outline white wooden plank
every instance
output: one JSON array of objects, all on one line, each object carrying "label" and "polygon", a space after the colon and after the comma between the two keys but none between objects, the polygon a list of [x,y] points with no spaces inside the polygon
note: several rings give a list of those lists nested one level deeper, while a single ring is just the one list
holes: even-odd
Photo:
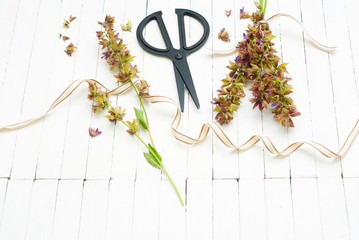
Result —
[{"label": "white wooden plank", "polygon": [[1,227],[3,212],[4,208],[4,204],[7,191],[8,185],[8,179],[1,179],[0,182],[0,225]]},{"label": "white wooden plank", "polygon": [[[92,114],[91,127],[98,128],[102,133],[100,137],[90,139],[89,143],[86,176],[87,179],[109,179],[110,177],[113,152],[113,145],[115,125],[107,120],[104,116],[107,112],[106,110],[102,113],[96,114]],[[114,73],[108,69],[107,62],[103,59],[100,58],[102,50],[98,46],[98,40],[92,41],[91,45],[87,45],[88,51],[91,51],[91,55],[92,61],[96,61],[96,72],[91,72],[97,80],[112,88],[113,84],[108,84],[112,79],[114,83],[115,78],[113,77]],[[103,22],[105,18],[104,14],[109,14],[108,12],[104,13],[104,7],[105,1],[97,1],[97,3],[92,1],[87,3],[89,10],[83,9],[87,16],[82,17],[90,19],[93,23],[91,28],[87,29],[85,35],[92,36],[98,31],[103,30],[99,24],[96,24],[97,20]],[[85,79],[86,77],[85,65],[81,74]],[[112,6],[116,9],[123,9],[122,4],[119,6]],[[83,43],[88,41],[83,37]],[[87,57],[86,53],[81,56]],[[87,111],[91,112],[90,107]],[[110,72],[110,76],[106,75]],[[79,104],[83,102],[80,100]],[[91,63],[95,65],[95,62]]]},{"label": "white wooden plank", "polygon": [[79,235],[79,239],[103,239],[105,235],[106,216],[109,182],[108,180],[88,180],[90,181],[85,181],[81,211],[81,215]]},{"label": "white wooden plank", "polygon": [[3,32],[3,36],[0,40],[0,43],[2,47],[0,50],[0,95],[2,92],[4,79],[6,74],[7,68],[8,58],[10,53],[15,25],[18,9],[19,1],[10,1],[12,2],[0,1],[0,27]]},{"label": "white wooden plank", "polygon": [[[306,59],[304,46],[302,29],[293,21],[288,18],[281,18],[279,23],[280,23],[281,34],[280,36],[283,61],[288,63],[287,69],[289,73],[288,76],[292,78],[293,92],[290,96],[294,99],[295,104],[301,113],[299,117],[292,118],[296,127],[288,129],[288,135],[289,143],[300,141],[312,140],[311,112],[310,105],[310,99],[308,85]],[[316,176],[315,156],[313,151],[308,148],[302,151],[298,151],[294,154],[290,156],[291,177],[312,177]],[[278,12],[284,12],[293,16],[298,19],[301,19],[300,4],[298,0],[292,0],[288,1],[279,1],[279,8]]]},{"label": "white wooden plank", "polygon": [[319,203],[317,187],[317,183],[315,179],[308,178],[304,179],[296,179],[292,178],[292,195],[294,219],[295,234],[296,240],[315,239],[322,239],[321,218],[319,207]]},{"label": "white wooden plank", "polygon": [[213,239],[217,240],[224,239],[239,239],[240,232],[239,229],[239,215],[238,182],[235,180],[214,180],[213,183]]},{"label": "white wooden plank", "polygon": [[343,187],[343,180],[340,178],[322,178],[318,180],[318,187],[319,199],[321,214],[323,235],[323,239],[350,239],[349,234],[348,220],[347,213],[344,190]]},{"label": "white wooden plank", "polygon": [[359,179],[355,178],[351,179],[346,178],[344,181],[345,196],[347,211],[349,224],[350,234],[351,239],[358,239],[359,237],[359,228],[357,227],[359,223],[359,210],[358,206],[359,198],[359,191],[358,193],[359,185]]},{"label": "white wooden plank", "polygon": [[[70,41],[76,46],[77,46],[79,32],[81,11],[82,7],[82,1],[80,0],[73,1],[63,0],[61,6],[59,20],[57,24],[58,34],[52,37],[52,41],[56,42],[54,53],[53,68],[48,87],[48,95],[46,103],[47,102],[49,106],[66,88],[73,78],[74,66],[77,52],[71,57],[67,56],[64,50],[69,43],[69,41],[64,42],[57,37],[59,33],[70,37]],[[43,126],[40,150],[38,158],[37,172],[36,173],[37,178],[60,178],[61,174],[61,169],[63,158],[64,147],[68,114],[68,110],[70,101],[68,100],[57,107],[57,109],[45,118]],[[82,108],[90,109],[91,104],[85,100],[84,92],[81,94],[78,90],[74,95],[81,95]],[[72,22],[69,29],[64,28],[63,23],[64,19],[68,19],[70,14],[78,18]]]},{"label": "white wooden plank", "polygon": [[[111,165],[118,161],[117,157],[115,157],[115,153],[119,150],[123,153],[124,147],[116,142],[115,144],[114,142],[118,134],[121,138],[126,137],[121,126],[116,126],[108,121],[104,116],[104,114],[96,114],[92,116],[91,125],[95,128],[99,128],[102,132],[101,137],[90,139],[87,171],[86,176],[89,179],[109,179],[111,172]],[[115,30],[119,30],[119,22],[121,22],[125,11],[125,1],[104,1],[105,6],[102,15],[97,15],[97,21],[104,21],[107,14],[115,17],[115,22],[116,26]],[[101,59],[102,53],[104,50],[99,49],[99,56],[97,56],[98,61],[97,66],[97,79],[110,88],[114,88],[116,80],[114,77],[114,72],[109,70],[108,65],[105,59]],[[116,105],[116,97],[111,99],[113,105]],[[122,168],[124,172],[129,170],[126,165]],[[130,141],[127,146],[132,150],[132,144]],[[102,30],[98,24],[97,26],[97,31]],[[132,153],[131,153],[131,155],[137,155]],[[132,158],[128,160],[131,162]],[[103,159],[100,162],[99,159]],[[130,153],[128,155],[130,158]],[[120,35],[121,31],[119,31]]]},{"label": "white wooden plank", "polygon": [[355,18],[356,20],[355,10],[358,6],[359,8],[359,4],[357,1],[353,0],[346,0],[345,3],[345,12],[347,17],[347,21],[351,46],[350,44],[351,49],[353,62],[354,66],[354,72],[356,76],[357,93],[359,93],[358,77],[357,74],[359,70],[359,63],[358,54],[359,50],[357,44],[355,44],[355,40],[358,35],[359,37],[359,32],[358,28],[355,27]]},{"label": "white wooden plank", "polygon": [[110,186],[108,200],[107,216],[106,225],[106,239],[131,239],[132,234],[132,230],[134,201],[134,180],[110,180]]},{"label": "white wooden plank", "polygon": [[[106,144],[113,143],[112,176],[113,178],[128,179],[134,179],[136,175],[136,166],[139,155],[137,154],[139,145],[138,139],[128,134],[122,124],[117,125],[115,131],[114,139],[110,141],[106,138]],[[138,66],[141,72],[142,70],[142,52],[138,53],[132,41],[135,36],[134,31],[140,20],[145,14],[145,2],[133,2],[133,4],[126,4],[126,1],[105,1],[105,13],[116,17],[116,29],[120,29],[120,24],[125,22],[125,12],[128,12],[133,25],[133,30],[128,35],[130,39],[125,35],[123,39],[128,46],[131,52],[131,54],[136,56],[134,61]],[[126,119],[131,121],[134,117],[133,110],[133,106],[138,107],[138,100],[134,92],[129,93],[118,97],[117,104],[114,99],[115,104],[127,108]],[[109,86],[113,86],[116,81],[111,71],[109,71],[106,61],[99,61],[98,69],[99,73],[98,75],[101,80],[109,83]],[[124,35],[125,31],[119,31],[120,35]],[[137,12],[134,12],[134,7],[137,7]]]},{"label": "white wooden plank", "polygon": [[[288,127],[283,127],[273,118],[273,114],[270,107],[262,111],[263,123],[263,134],[270,137],[278,149],[284,149],[288,144]],[[265,176],[269,178],[275,177],[279,177],[286,178],[290,176],[290,166],[289,157],[285,157],[279,158],[265,150],[264,159],[265,157]],[[282,41],[281,23],[280,25],[281,19],[276,21],[272,21],[269,25],[272,32],[275,37],[272,41],[277,52],[276,55],[282,60],[279,62],[284,62],[282,56],[282,45],[283,39]],[[271,4],[267,7],[266,16],[269,17],[273,15],[278,12],[278,0],[271,1]],[[300,50],[300,46],[296,46],[296,51],[299,47]],[[258,108],[254,109],[258,111]],[[290,77],[290,71],[289,74]]]},{"label": "white wooden plank", "polygon": [[[186,224],[185,219],[186,207],[182,206],[169,180],[161,180],[160,187],[161,191],[160,196],[160,203],[159,230],[159,235],[158,239],[164,240],[171,239],[178,239],[178,240],[186,238]],[[185,180],[174,180],[175,183],[184,201],[186,201],[185,188],[186,185]]]},{"label": "white wooden plank", "polygon": [[0,229],[0,239],[10,239],[8,238],[17,239],[24,239],[25,235],[30,203],[33,180],[10,180],[8,184],[2,219]]},{"label": "white wooden plank", "polygon": [[[340,145],[343,145],[348,135],[358,118],[359,114],[359,104],[358,93],[356,90],[356,83],[353,68],[354,68],[353,63],[348,30],[347,20],[345,13],[344,1],[337,3],[334,1],[326,1],[323,5],[324,17],[325,17],[328,41],[337,43],[337,48],[335,52],[330,55],[331,73],[333,84],[333,90],[338,127],[338,141]],[[347,157],[348,161],[343,161],[343,174],[345,177],[345,169],[357,168],[358,166],[357,156],[359,153],[359,148],[352,148],[346,157]],[[332,15],[339,11],[344,13],[334,17]]]},{"label": "white wooden plank", "polygon": [[[213,13],[212,42],[213,40],[213,48],[218,49],[226,49],[233,47],[233,43],[235,42],[235,30],[234,22],[224,14],[225,9],[234,9],[234,2],[231,0],[226,0],[222,1],[216,0],[213,3],[213,9],[217,9]],[[214,137],[213,146],[213,176],[216,178],[238,178],[238,151],[231,151],[226,148],[221,141]],[[213,97],[217,97],[217,91],[221,85],[220,79],[225,78],[225,73],[229,74],[226,68],[229,60],[233,60],[235,58],[234,54],[229,56],[217,56],[214,58],[213,69]],[[228,124],[221,125],[226,133],[234,143],[238,143],[238,131],[237,133],[238,124],[235,120]],[[226,28],[229,32],[231,41],[230,43],[226,43],[218,39],[218,33],[222,28]],[[213,120],[217,112],[214,112]]]},{"label": "white wooden plank", "polygon": [[[66,129],[66,133],[61,178],[83,178],[86,176],[87,162],[89,147],[89,142],[90,138],[88,132],[88,127],[90,126],[92,113],[91,108],[86,106],[85,102],[90,102],[86,99],[87,95],[87,86],[83,85],[77,92],[76,95],[72,95],[70,101],[69,115]],[[97,24],[87,24],[90,22],[96,23],[102,15],[103,3],[102,1],[85,0],[82,5],[82,12],[77,23],[80,25],[80,29],[78,43],[78,48],[76,54],[76,58],[74,74],[74,80],[88,78],[96,78],[96,73],[98,58],[98,45],[96,41],[88,41],[89,36],[95,36],[98,26]],[[108,151],[102,152],[104,161],[109,167],[110,158],[111,154]]]},{"label": "white wooden plank", "polygon": [[[203,123],[212,121],[212,107],[209,101],[213,98],[212,91],[212,66],[213,62],[212,55],[205,47],[212,48],[213,31],[211,31],[207,41],[203,47],[189,56],[189,61],[191,66],[191,73],[193,80],[196,85],[196,91],[201,105],[201,109],[197,109],[192,102],[190,97],[185,100],[190,102],[188,113],[188,133],[196,138]],[[206,141],[197,146],[189,147],[188,150],[188,178],[206,178],[210,179],[212,176],[212,138],[210,133]],[[203,15],[211,26],[212,23],[212,4],[204,4],[199,1],[191,1],[191,9]],[[190,27],[187,31],[190,35],[188,41],[188,45],[191,45],[197,42],[200,38],[204,27],[195,20],[190,18]]]},{"label": "white wooden plank", "polygon": [[[359,50],[355,40],[359,35],[358,29],[354,26],[355,20],[355,8],[359,6],[357,1],[345,0],[346,8],[346,18],[348,26],[348,31],[350,42],[351,57],[353,62],[354,67],[353,71],[356,82],[357,91],[357,98],[359,95],[359,79],[358,81],[359,63],[358,54]],[[342,166],[343,170],[343,175],[346,177],[359,177],[359,172],[357,171],[358,165],[357,159],[358,151],[356,146],[358,146],[358,141],[355,141],[353,146],[346,156],[347,156],[343,162]],[[345,134],[350,134],[347,132],[343,135],[345,138]],[[355,118],[352,124],[354,124]]]},{"label": "white wooden plank", "polygon": [[[156,147],[163,159],[164,164],[173,179],[182,179],[186,177],[187,169],[187,146],[184,144],[174,139],[171,133],[170,123],[174,116],[175,110],[170,104],[161,104],[159,105],[153,105],[148,107],[148,114],[152,133]],[[144,61],[145,63],[142,76],[152,86],[150,95],[165,95],[177,100],[178,98],[172,61],[166,57],[155,55],[145,52],[144,55]],[[172,43],[174,47],[179,46],[178,28],[177,17],[174,10],[168,1],[163,0],[159,1],[148,1],[147,14],[151,14],[156,11],[163,10],[162,16]],[[137,178],[147,178],[156,179],[160,177],[156,170],[151,169],[152,167],[147,162],[142,160],[142,154],[139,158],[138,165]],[[149,43],[161,48],[158,44],[162,42],[162,36],[156,22],[152,22],[152,25],[147,25],[145,38]],[[181,128],[186,129],[188,117],[185,112],[182,116],[182,121]],[[185,104],[193,104],[192,100],[187,100]],[[162,179],[167,179],[163,175]]]},{"label": "white wooden plank", "polygon": [[136,180],[135,184],[134,209],[133,216],[132,239],[135,240],[141,240],[145,238],[150,239],[158,239],[159,219],[159,213],[160,207],[159,203],[160,197],[160,180]]},{"label": "white wooden plank", "polygon": [[186,221],[187,225],[186,229],[187,233],[186,236],[188,240],[212,239],[212,233],[213,229],[212,220],[212,180],[206,179],[188,179],[187,184],[187,219]]},{"label": "white wooden plank", "polygon": [[[39,1],[30,1],[26,0],[20,2],[12,40],[12,48],[8,60],[7,68],[0,97],[0,104],[4,106],[2,111],[7,114],[1,114],[0,122],[9,123],[20,120],[20,115],[24,91],[26,84],[28,72],[32,51],[32,47],[37,20],[39,7]],[[3,151],[2,158],[2,172],[1,176],[10,176],[11,166],[12,168],[13,157],[17,135],[17,131],[5,131],[0,134],[0,145],[7,151]],[[21,56],[21,61],[19,61],[19,56]],[[9,104],[9,99],[11,99],[11,104]]]},{"label": "white wooden plank", "polygon": [[59,182],[55,213],[54,218],[53,234],[52,239],[78,239],[79,235],[79,226],[81,210],[81,206],[83,187],[84,182],[81,180],[60,180]]},{"label": "white wooden plank", "polygon": [[[250,86],[248,82],[248,86],[245,90],[246,96],[238,108],[238,113],[236,116],[238,124],[239,143],[242,144],[248,140],[253,135],[262,135],[262,121],[261,112],[257,109],[253,109],[253,104],[249,102],[252,95],[248,88]],[[241,179],[264,179],[264,163],[263,148],[260,144],[251,150],[239,153],[239,174]],[[236,27],[236,42],[243,41],[243,34],[251,20],[240,19],[240,9],[244,7],[245,11],[251,12],[256,9],[252,1],[235,1],[235,7],[233,10],[232,14],[234,14]],[[229,60],[233,61],[234,57]]]},{"label": "white wooden plank", "polygon": [[58,180],[36,180],[33,187],[27,227],[26,232],[26,239],[32,239],[37,240],[44,239],[51,239],[55,208],[57,194]]},{"label": "white wooden plank", "polygon": [[241,239],[265,239],[267,235],[265,201],[264,184],[263,180],[239,180],[239,199],[240,233]]},{"label": "white wooden plank", "polygon": [[[333,89],[330,71],[331,63],[329,66],[328,55],[315,48],[308,40],[309,39],[307,35],[305,35],[305,53],[307,64],[308,77],[313,131],[313,136],[314,140],[334,150],[338,149],[336,118],[334,108]],[[306,1],[301,1],[302,9],[303,24],[312,35],[316,39],[321,42],[326,43],[326,33],[322,11],[322,1],[311,1],[310,3]],[[340,176],[340,163],[337,161],[328,161],[316,152],[316,161],[317,175],[318,177],[335,176]],[[336,45],[337,43],[330,40],[328,45]],[[322,124],[324,120],[326,124]],[[305,172],[305,168],[301,171]]]},{"label": "white wooden plank", "polygon": [[[23,100],[21,114],[21,119],[29,119],[37,115],[41,115],[48,107],[46,101],[50,75],[52,70],[52,61],[43,61],[44,56],[53,59],[55,43],[61,40],[49,41],[48,36],[53,37],[58,37],[58,29],[55,27],[59,17],[59,13],[57,10],[60,6],[60,1],[42,1],[40,6],[33,46],[33,51],[27,77],[26,87]],[[19,131],[16,143],[12,171],[12,178],[25,178],[30,179],[34,178],[35,174],[41,139],[42,121],[29,126]],[[42,89],[40,95],[38,89]]]},{"label": "white wooden plank", "polygon": [[290,180],[288,179],[265,179],[265,193],[266,205],[267,227],[268,236],[267,239],[279,240],[280,239],[287,240],[291,239],[295,239],[293,220],[292,202]]}]

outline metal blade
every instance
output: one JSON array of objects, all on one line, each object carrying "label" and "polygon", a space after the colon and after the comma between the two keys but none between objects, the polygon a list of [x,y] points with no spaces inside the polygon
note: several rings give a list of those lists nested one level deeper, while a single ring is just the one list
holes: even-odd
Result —
[{"label": "metal blade", "polygon": [[182,59],[175,61],[174,62],[175,65],[178,71],[182,78],[182,80],[186,86],[197,108],[199,109],[200,107],[199,101],[197,96],[195,88],[189,68],[186,58],[187,57],[183,57]]}]

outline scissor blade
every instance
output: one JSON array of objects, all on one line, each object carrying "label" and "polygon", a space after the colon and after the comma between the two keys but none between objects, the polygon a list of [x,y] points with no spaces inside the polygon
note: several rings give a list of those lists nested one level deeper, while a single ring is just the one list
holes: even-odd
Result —
[{"label": "scissor blade", "polygon": [[182,80],[186,86],[195,104],[198,109],[200,108],[199,100],[198,100],[195,88],[193,82],[191,74],[189,68],[186,58],[187,57],[183,57],[181,60],[175,61],[174,62],[175,65],[178,71],[182,78]]},{"label": "scissor blade", "polygon": [[181,112],[185,111],[184,110],[184,87],[185,85],[182,79],[182,77],[179,72],[174,62],[174,65],[173,63],[175,75],[176,80],[178,95],[180,104]]}]

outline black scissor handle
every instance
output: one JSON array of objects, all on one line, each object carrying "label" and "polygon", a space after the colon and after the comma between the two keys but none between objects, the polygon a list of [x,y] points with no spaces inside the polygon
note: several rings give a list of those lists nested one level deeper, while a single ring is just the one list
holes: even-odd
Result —
[{"label": "black scissor handle", "polygon": [[[154,54],[161,55],[168,55],[168,53],[173,47],[169,36],[166,28],[163,21],[162,16],[162,11],[158,11],[158,12],[153,13],[142,20],[139,25],[136,32],[137,38],[141,46],[146,50]],[[145,41],[143,34],[143,31],[147,24],[152,20],[156,20],[159,26],[161,33],[166,45],[166,49],[161,49],[154,47]]]},{"label": "black scissor handle", "polygon": [[[197,50],[203,46],[207,39],[209,35],[209,25],[207,21],[203,16],[198,13],[191,10],[185,9],[175,9],[175,11],[178,17],[179,35],[180,39],[180,43],[181,49],[182,49],[189,54]],[[184,22],[184,16],[186,15],[192,17],[199,21],[202,24],[203,28],[203,34],[199,41],[191,46],[187,46],[186,42],[186,38]]]},{"label": "black scissor handle", "polygon": [[[137,38],[141,46],[146,50],[154,54],[170,56],[173,48],[172,44],[165,25],[162,18],[162,11],[157,12],[153,13],[142,20],[139,25],[136,32]],[[178,17],[178,23],[180,42],[180,49],[184,51],[187,55],[197,50],[203,46],[209,35],[209,25],[205,18],[201,15],[196,12],[186,9],[174,9]],[[196,19],[201,23],[204,29],[203,35],[199,41],[191,46],[187,47],[186,40],[184,22],[184,16],[187,15]],[[163,38],[165,42],[166,48],[162,49],[157,48],[151,45],[145,40],[143,35],[143,31],[147,24],[152,20],[156,20],[160,29]]]}]

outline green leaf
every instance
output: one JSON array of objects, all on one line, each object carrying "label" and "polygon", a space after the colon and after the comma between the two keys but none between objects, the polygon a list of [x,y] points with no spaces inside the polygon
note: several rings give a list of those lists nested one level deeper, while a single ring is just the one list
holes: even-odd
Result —
[{"label": "green leaf", "polygon": [[158,163],[156,159],[153,155],[152,153],[144,153],[144,156],[148,162],[149,163],[153,166],[153,167],[158,168],[160,169],[160,165]]},{"label": "green leaf", "polygon": [[144,117],[144,112],[142,110],[135,108],[134,109],[136,117],[143,129],[148,130],[148,127],[146,121]]},{"label": "green leaf", "polygon": [[154,156],[155,156],[159,163],[162,162],[162,158],[161,157],[155,148],[150,144],[148,144],[150,153]]}]

